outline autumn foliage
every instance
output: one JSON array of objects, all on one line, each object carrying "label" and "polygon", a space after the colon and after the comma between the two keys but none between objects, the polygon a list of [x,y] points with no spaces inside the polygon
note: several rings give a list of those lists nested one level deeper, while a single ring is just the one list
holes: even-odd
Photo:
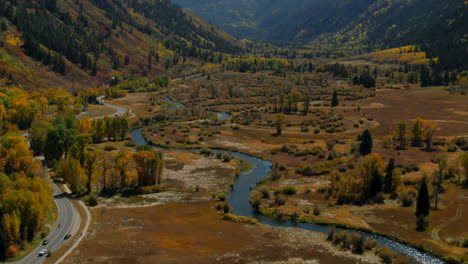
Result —
[{"label": "autumn foliage", "polygon": [[30,241],[42,230],[46,216],[52,209],[53,204],[52,187],[44,177],[44,171],[40,161],[34,159],[31,151],[20,135],[12,133],[9,133],[0,138],[0,206],[2,213],[0,221],[0,255],[10,257],[16,256],[25,242]]}]

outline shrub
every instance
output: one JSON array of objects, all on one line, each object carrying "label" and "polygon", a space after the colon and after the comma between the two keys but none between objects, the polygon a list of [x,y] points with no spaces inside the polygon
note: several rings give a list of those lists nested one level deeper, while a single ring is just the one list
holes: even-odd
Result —
[{"label": "shrub", "polygon": [[271,175],[271,180],[273,181],[277,180],[281,178],[281,174],[279,172],[275,171],[273,171]]},{"label": "shrub", "polygon": [[468,144],[468,142],[465,138],[461,137],[457,137],[457,138],[453,140],[453,142],[456,146],[461,147],[462,147]]},{"label": "shrub", "polygon": [[363,236],[361,234],[357,233],[349,233],[347,237],[347,241],[348,247],[350,247],[352,248],[352,252],[356,254],[362,254],[364,251],[364,244],[365,240]]},{"label": "shrub", "polygon": [[290,185],[286,185],[288,186],[285,186],[281,188],[281,192],[286,195],[293,195],[297,193],[295,192],[297,192],[295,187]]},{"label": "shrub", "polygon": [[274,205],[275,204],[277,206],[281,206],[286,204],[286,202],[284,198],[285,197],[283,197],[279,195],[275,197]]},{"label": "shrub", "polygon": [[167,188],[167,186],[163,184],[159,184],[161,185],[148,186],[139,188],[137,191],[137,193],[142,194],[146,194],[157,193],[165,191]]},{"label": "shrub", "polygon": [[231,210],[231,209],[228,203],[223,201],[224,202],[218,202],[215,204],[215,208],[216,210],[221,212],[221,214],[226,214],[230,212]]},{"label": "shrub", "polygon": [[129,141],[125,143],[124,146],[129,147],[135,147],[135,143],[133,141]]},{"label": "shrub", "polygon": [[387,247],[381,247],[379,250],[378,254],[379,256],[385,264],[392,264],[393,259],[397,256],[396,255],[392,250]]},{"label": "shrub", "polygon": [[318,205],[315,205],[314,207],[313,214],[316,216],[320,215],[321,211]]},{"label": "shrub", "polygon": [[338,232],[334,232],[333,235],[332,242],[335,246],[336,245],[344,244],[347,236],[347,233],[344,231],[340,231]]},{"label": "shrub", "polygon": [[237,223],[242,223],[252,225],[256,225],[258,224],[258,220],[253,218],[243,216],[239,216],[229,213],[227,213],[223,215],[223,220],[226,220],[231,221]]},{"label": "shrub", "polygon": [[447,150],[447,152],[456,152],[458,150],[457,146],[449,146]]},{"label": "shrub", "polygon": [[224,163],[225,162],[230,162],[232,160],[233,156],[228,153],[223,153],[222,158]]},{"label": "shrub", "polygon": [[377,247],[377,243],[378,244],[376,240],[375,239],[367,238],[364,243],[364,249],[367,251],[371,250]]},{"label": "shrub", "polygon": [[98,197],[94,194],[93,194],[89,196],[88,201],[88,205],[92,207],[98,205]]},{"label": "shrub", "polygon": [[411,172],[412,171],[418,172],[420,169],[421,168],[417,165],[414,164],[412,165],[405,166],[407,167],[405,168],[407,172]]},{"label": "shrub", "polygon": [[265,199],[269,199],[270,197],[270,191],[267,187],[263,187],[265,188],[260,189],[261,195],[262,193],[262,198]]},{"label": "shrub", "polygon": [[104,148],[105,151],[112,151],[117,149],[113,146],[111,145],[106,145]]},{"label": "shrub", "polygon": [[200,154],[209,156],[213,155],[213,151],[211,149],[203,148],[204,149],[200,150]]},{"label": "shrub", "polygon": [[281,164],[279,164],[278,167],[279,171],[286,171],[286,169],[287,169],[285,165]]},{"label": "shrub", "polygon": [[306,176],[318,176],[330,173],[330,168],[322,166],[312,165],[310,165],[303,168],[298,168],[296,171],[296,173]]},{"label": "shrub", "polygon": [[407,192],[408,193],[401,194],[399,198],[399,199],[401,202],[401,206],[404,207],[408,207],[412,206],[414,199],[414,198],[411,194]]},{"label": "shrub", "polygon": [[219,192],[216,194],[216,198],[220,201],[225,201],[227,196],[226,197],[226,193],[224,192]]}]

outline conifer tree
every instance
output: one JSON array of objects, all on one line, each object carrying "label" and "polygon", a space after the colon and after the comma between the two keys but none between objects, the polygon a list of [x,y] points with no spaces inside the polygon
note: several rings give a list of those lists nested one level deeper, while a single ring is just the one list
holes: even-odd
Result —
[{"label": "conifer tree", "polygon": [[430,201],[428,189],[426,181],[426,178],[424,177],[419,190],[417,199],[416,210],[415,215],[418,217],[422,215],[425,216],[429,215],[430,205]]},{"label": "conifer tree", "polygon": [[360,139],[361,142],[359,147],[359,151],[362,156],[365,156],[371,153],[372,153],[373,143],[372,137],[370,131],[367,129],[366,129],[361,136]]},{"label": "conifer tree", "polygon": [[333,96],[331,102],[331,106],[333,107],[337,107],[339,104],[338,95],[336,91],[334,91]]}]

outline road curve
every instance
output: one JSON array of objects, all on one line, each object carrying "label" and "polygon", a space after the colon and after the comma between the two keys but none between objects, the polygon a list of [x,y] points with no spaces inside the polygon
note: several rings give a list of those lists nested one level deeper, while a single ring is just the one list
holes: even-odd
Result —
[{"label": "road curve", "polygon": [[[106,103],[104,100],[105,96],[103,95],[98,97],[97,98],[98,102],[106,106],[108,106],[113,108],[117,111],[112,114],[106,116],[111,117],[122,116],[124,115],[128,113],[129,113],[134,116],[134,115],[135,114],[131,113],[131,109],[117,105],[109,103]],[[104,118],[104,116],[98,116],[91,119],[100,119]],[[132,116],[128,117],[131,118]]]}]

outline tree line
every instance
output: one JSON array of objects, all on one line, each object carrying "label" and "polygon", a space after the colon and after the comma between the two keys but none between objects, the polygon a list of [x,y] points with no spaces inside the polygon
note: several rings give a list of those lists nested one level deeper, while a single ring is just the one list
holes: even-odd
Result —
[{"label": "tree line", "polygon": [[107,117],[100,119],[90,120],[88,116],[79,121],[74,115],[61,116],[59,115],[51,122],[44,120],[38,120],[33,123],[30,130],[30,143],[35,155],[40,155],[44,154],[46,161],[53,164],[63,157],[67,158],[71,151],[75,155],[79,155],[84,152],[85,146],[90,143],[101,143],[105,141],[116,141],[126,139],[129,128],[128,120],[124,117]]},{"label": "tree line", "polygon": [[53,205],[53,189],[44,176],[45,172],[40,161],[34,159],[31,151],[20,134],[13,132],[9,132],[0,138],[0,208],[1,212],[0,217],[0,259],[17,256],[20,250],[28,243],[34,240],[43,230],[47,216],[52,213]]}]

